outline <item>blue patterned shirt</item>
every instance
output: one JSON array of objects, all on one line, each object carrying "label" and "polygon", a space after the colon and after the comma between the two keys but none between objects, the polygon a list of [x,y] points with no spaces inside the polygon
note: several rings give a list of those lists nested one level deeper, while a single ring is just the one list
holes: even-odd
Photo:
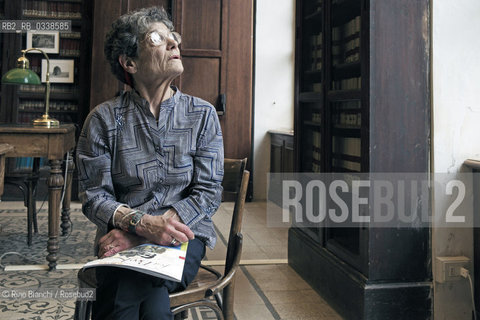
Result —
[{"label": "blue patterned shirt", "polygon": [[176,88],[175,95],[161,104],[158,122],[149,109],[149,103],[135,92],[125,92],[111,100],[101,104],[91,111],[85,122],[77,147],[77,166],[79,174],[80,197],[84,214],[98,226],[97,239],[108,231],[108,223],[118,206],[125,205],[152,215],[160,215],[172,207],[176,209],[181,219],[194,233],[196,237],[202,239],[211,248],[215,246],[216,236],[211,218],[221,203],[223,171],[223,142],[220,124],[214,107],[206,101],[182,93]]}]

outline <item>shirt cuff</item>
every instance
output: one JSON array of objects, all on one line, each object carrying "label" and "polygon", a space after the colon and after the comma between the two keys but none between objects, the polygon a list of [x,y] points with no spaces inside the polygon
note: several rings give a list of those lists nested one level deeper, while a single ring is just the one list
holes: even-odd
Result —
[{"label": "shirt cuff", "polygon": [[198,205],[190,198],[186,198],[182,200],[172,205],[172,206],[177,212],[184,224],[190,227],[196,224],[200,221],[206,216],[211,216],[218,208],[212,205],[204,209]]},{"label": "shirt cuff", "polygon": [[188,198],[186,198],[172,205],[172,206],[177,212],[184,224],[190,227],[195,224],[202,219],[203,215],[201,214],[201,210],[194,205],[192,201]]}]

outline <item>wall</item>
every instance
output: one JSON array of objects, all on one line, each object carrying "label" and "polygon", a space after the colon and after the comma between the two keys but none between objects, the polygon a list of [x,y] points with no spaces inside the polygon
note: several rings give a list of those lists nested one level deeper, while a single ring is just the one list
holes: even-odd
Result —
[{"label": "wall", "polygon": [[266,198],[266,183],[270,165],[270,138],[267,130],[276,129],[293,129],[294,61],[295,0],[256,0],[255,67],[254,128],[254,173],[253,180],[254,200],[262,200]]},{"label": "wall", "polygon": [[[433,79],[433,159],[434,171],[438,173],[450,173],[454,176],[468,170],[462,166],[463,161],[469,158],[480,159],[480,138],[478,140],[480,119],[480,65],[479,61],[480,43],[478,36],[480,32],[480,0],[432,0],[432,40],[433,50],[432,54],[433,64],[432,69]],[[434,283],[434,309],[435,319],[471,319],[471,302],[468,281],[462,280],[445,284]],[[432,233],[433,263],[436,256],[464,255],[473,259],[473,229],[434,228]],[[439,196],[439,190],[436,191],[434,212],[439,213],[445,209],[445,196]],[[465,211],[472,216],[472,206],[467,201]],[[469,270],[474,270],[471,264]]]}]

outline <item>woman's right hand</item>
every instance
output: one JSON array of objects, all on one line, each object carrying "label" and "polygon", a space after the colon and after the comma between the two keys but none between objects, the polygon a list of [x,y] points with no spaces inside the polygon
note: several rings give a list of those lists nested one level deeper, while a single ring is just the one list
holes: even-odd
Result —
[{"label": "woman's right hand", "polygon": [[113,229],[105,235],[101,237],[98,244],[99,248],[98,257],[101,258],[111,256],[119,252],[139,245],[148,242],[146,239],[137,235],[129,233],[119,229]]}]

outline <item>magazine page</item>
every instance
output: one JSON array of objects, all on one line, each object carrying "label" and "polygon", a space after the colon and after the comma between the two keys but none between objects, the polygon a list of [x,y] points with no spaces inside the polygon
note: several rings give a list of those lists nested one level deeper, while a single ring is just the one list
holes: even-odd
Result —
[{"label": "magazine page", "polygon": [[119,252],[113,256],[95,260],[87,263],[83,267],[84,269],[93,267],[110,266],[126,268],[174,281],[180,282],[183,272],[188,242],[175,247],[152,244],[145,244]]}]

